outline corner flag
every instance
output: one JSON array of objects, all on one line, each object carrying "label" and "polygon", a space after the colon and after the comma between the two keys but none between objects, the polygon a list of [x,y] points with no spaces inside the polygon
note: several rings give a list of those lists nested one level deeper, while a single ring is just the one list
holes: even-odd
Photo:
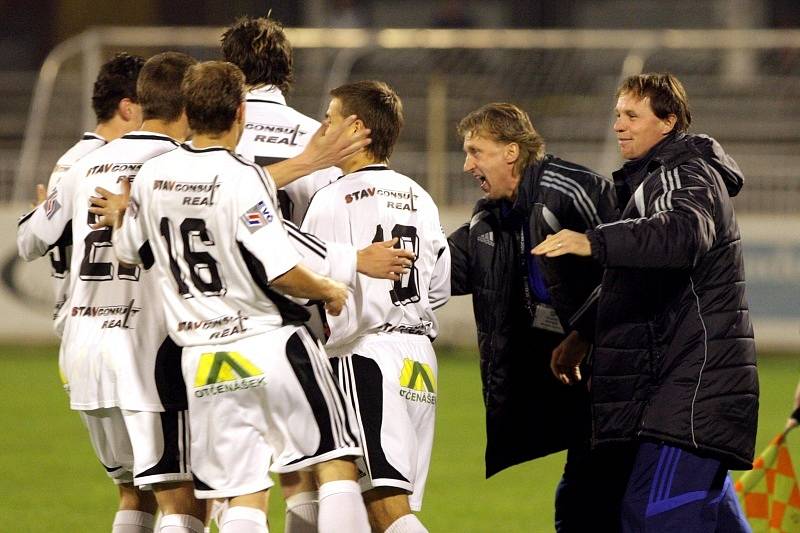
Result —
[{"label": "corner flag", "polygon": [[800,489],[786,442],[786,432],[780,432],[753,463],[753,470],[744,473],[734,485],[754,533],[800,533]]}]

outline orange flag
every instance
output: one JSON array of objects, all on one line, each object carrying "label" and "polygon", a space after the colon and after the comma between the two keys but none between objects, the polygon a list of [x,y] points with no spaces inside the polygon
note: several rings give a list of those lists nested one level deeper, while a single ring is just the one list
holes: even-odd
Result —
[{"label": "orange flag", "polygon": [[786,432],[782,432],[775,437],[753,464],[753,470],[744,473],[734,485],[754,533],[800,533],[800,490],[786,441]]}]

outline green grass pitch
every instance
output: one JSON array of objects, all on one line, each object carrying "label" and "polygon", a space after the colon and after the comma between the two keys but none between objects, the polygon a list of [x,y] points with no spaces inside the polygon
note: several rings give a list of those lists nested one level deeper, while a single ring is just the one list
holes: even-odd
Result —
[{"label": "green grass pitch", "polygon": [[[0,531],[73,533],[109,532],[116,503],[115,489],[94,457],[85,431],[77,415],[69,411],[58,379],[56,347],[0,346],[0,360],[4,369],[2,388],[2,452],[0,458]],[[552,532],[554,490],[565,455],[559,454],[507,470],[486,481],[483,475],[483,450],[485,441],[477,355],[471,352],[439,349],[439,397],[434,453],[421,518],[431,532]],[[790,410],[794,387],[800,377],[800,358],[785,355],[761,355],[760,366],[762,396],[757,450],[761,450],[773,435],[781,429]],[[270,504],[270,530],[279,533],[283,528],[283,505],[277,488]],[[800,437],[790,438],[790,446],[800,448]]]}]

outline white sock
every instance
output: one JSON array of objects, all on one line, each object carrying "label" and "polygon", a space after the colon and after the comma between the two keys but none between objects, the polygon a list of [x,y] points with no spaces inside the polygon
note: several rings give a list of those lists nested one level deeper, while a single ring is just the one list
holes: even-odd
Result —
[{"label": "white sock", "polygon": [[168,515],[162,515],[160,522],[160,528],[157,533],[203,533],[204,527],[203,522],[194,516],[182,514],[172,514]]},{"label": "white sock", "polygon": [[428,531],[425,527],[414,514],[407,514],[394,521],[385,531],[385,533],[428,533]]},{"label": "white sock", "polygon": [[219,533],[268,533],[267,519],[264,511],[255,508],[244,506],[234,506],[228,508],[224,513],[221,519],[221,523],[219,529]]},{"label": "white sock", "polygon": [[118,510],[113,521],[112,533],[152,533],[155,522],[155,516],[149,513],[132,510]]},{"label": "white sock", "polygon": [[310,491],[296,494],[286,499],[286,509],[284,533],[317,533],[318,497],[318,491]]},{"label": "white sock", "polygon": [[371,533],[366,510],[358,483],[350,480],[338,480],[325,483],[319,489],[318,533],[336,533],[345,531],[349,533]]}]

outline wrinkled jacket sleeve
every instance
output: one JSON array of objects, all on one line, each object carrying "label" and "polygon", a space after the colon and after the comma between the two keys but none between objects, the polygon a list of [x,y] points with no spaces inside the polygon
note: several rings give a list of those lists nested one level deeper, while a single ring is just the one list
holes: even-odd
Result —
[{"label": "wrinkled jacket sleeve", "polygon": [[[592,341],[594,337],[596,317],[596,305],[600,290],[602,270],[596,262],[590,259],[567,256],[562,258],[544,260],[556,263],[555,268],[550,271],[556,279],[551,281],[549,288],[553,306],[566,330],[575,330],[586,340]],[[575,213],[566,213],[565,218],[569,220],[580,221],[577,226],[569,228],[583,233],[592,230],[591,221],[602,223],[606,223],[618,220],[619,214],[615,191],[611,181],[596,176],[582,184],[586,197],[592,204],[592,212],[596,214],[591,217],[578,216],[576,204],[571,204]]]},{"label": "wrinkled jacket sleeve", "polygon": [[451,273],[450,277],[451,291],[451,295],[464,295],[472,293],[472,288],[470,282],[470,270],[468,245],[469,241],[469,223],[465,223],[453,232],[448,238],[450,257]]},{"label": "wrinkled jacket sleeve", "polygon": [[664,184],[663,188],[656,188],[649,198],[645,198],[646,213],[653,213],[648,216],[601,225],[588,233],[593,255],[605,268],[667,268],[680,269],[693,267],[711,247],[715,237],[714,208],[714,193],[708,179],[701,176],[698,168],[680,167],[672,172],[662,169],[661,180]]}]

